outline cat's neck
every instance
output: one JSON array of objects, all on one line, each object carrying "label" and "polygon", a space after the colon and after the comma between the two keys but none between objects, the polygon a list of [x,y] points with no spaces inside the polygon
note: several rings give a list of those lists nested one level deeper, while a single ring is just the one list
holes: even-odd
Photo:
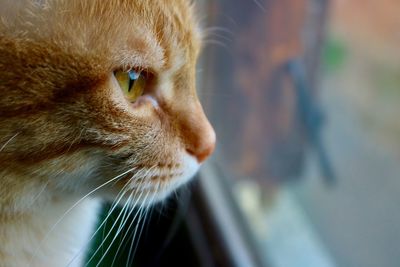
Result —
[{"label": "cat's neck", "polygon": [[[0,242],[3,244],[0,247],[0,267],[12,267],[29,266],[34,267],[81,266],[82,261],[85,254],[85,249],[93,232],[98,212],[100,205],[100,201],[96,199],[88,199],[81,202],[66,214],[70,207],[76,203],[76,199],[68,199],[70,200],[56,201],[51,201],[37,209],[32,209],[32,212],[16,216],[11,216],[4,214],[0,214]],[[68,265],[72,259],[74,259],[72,264]]]}]

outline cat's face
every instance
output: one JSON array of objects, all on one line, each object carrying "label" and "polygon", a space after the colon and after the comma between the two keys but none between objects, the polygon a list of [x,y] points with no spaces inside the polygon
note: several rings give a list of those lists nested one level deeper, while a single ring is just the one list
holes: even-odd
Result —
[{"label": "cat's face", "polygon": [[[195,67],[200,48],[200,35],[187,0],[140,0],[86,1],[62,0],[56,1],[43,1],[28,8],[28,3],[21,4],[22,8],[3,12],[3,22],[0,26],[0,158],[2,170],[0,180],[11,191],[2,193],[3,202],[8,198],[15,198],[18,192],[34,191],[33,195],[44,190],[51,196],[64,192],[81,195],[100,187],[94,194],[113,197],[123,190],[128,196],[149,201],[162,198],[192,177],[200,165],[214,150],[215,134],[206,117],[196,95],[195,80]],[[117,75],[125,75],[131,69],[130,84],[134,84],[140,73],[142,81],[139,95],[131,98],[125,89],[124,79]]]}]

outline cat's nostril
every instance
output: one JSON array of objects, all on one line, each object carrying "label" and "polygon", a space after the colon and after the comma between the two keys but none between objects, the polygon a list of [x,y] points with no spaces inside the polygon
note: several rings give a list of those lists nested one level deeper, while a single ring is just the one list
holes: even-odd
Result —
[{"label": "cat's nostril", "polygon": [[185,150],[191,155],[195,157],[199,163],[201,163],[205,161],[212,153],[214,150],[215,145],[211,146],[209,146],[205,149],[199,153],[199,152],[193,151],[190,149]]}]

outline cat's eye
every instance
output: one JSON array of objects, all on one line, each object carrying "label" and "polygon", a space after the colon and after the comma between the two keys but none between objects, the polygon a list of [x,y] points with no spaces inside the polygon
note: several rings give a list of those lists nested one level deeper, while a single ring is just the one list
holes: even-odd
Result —
[{"label": "cat's eye", "polygon": [[133,69],[132,70],[126,71],[115,71],[114,74],[115,77],[118,82],[121,89],[124,93],[127,98],[130,102],[134,102],[139,97],[143,94],[145,89],[147,80],[146,73],[142,71],[137,71]]}]

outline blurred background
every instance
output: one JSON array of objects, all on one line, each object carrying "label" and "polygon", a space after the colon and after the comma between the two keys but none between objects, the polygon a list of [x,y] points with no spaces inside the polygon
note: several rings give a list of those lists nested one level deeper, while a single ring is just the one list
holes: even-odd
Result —
[{"label": "blurred background", "polygon": [[203,20],[208,27],[207,42],[199,72],[200,87],[199,94],[218,136],[218,146],[212,162],[228,186],[250,229],[264,260],[274,267],[338,266],[343,267],[390,267],[400,266],[400,9],[400,2],[396,0],[215,0],[202,1],[206,16]]}]

